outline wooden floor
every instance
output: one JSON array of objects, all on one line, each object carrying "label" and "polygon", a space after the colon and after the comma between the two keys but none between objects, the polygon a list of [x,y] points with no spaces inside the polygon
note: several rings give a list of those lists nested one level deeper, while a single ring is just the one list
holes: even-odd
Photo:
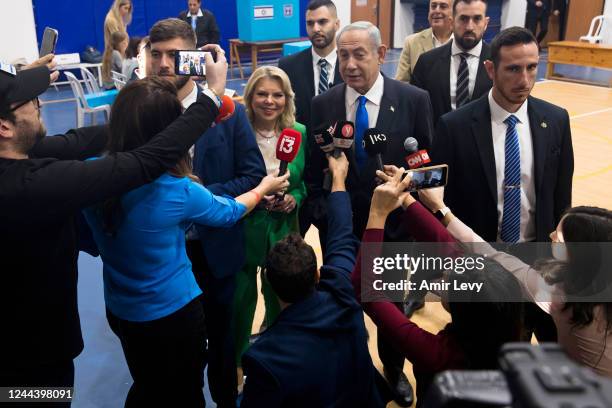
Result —
[{"label": "wooden floor", "polygon": [[[612,209],[612,89],[600,87],[556,81],[544,81],[536,84],[532,95],[567,109],[570,117],[575,160],[575,167],[573,183],[573,205],[591,205]],[[426,302],[425,308],[414,314],[413,321],[426,330],[436,333],[450,321],[450,317],[439,302]],[[382,372],[382,365],[378,357],[376,327],[366,315],[366,325],[370,335],[369,348],[376,367]],[[306,237],[306,241],[315,248],[320,266],[321,262],[321,251],[318,241],[316,229],[312,226]],[[257,332],[262,322],[264,311],[263,300],[260,295],[252,332]],[[404,370],[414,387],[415,383],[410,362],[406,361]],[[397,407],[396,403],[390,403],[388,407]]]}]

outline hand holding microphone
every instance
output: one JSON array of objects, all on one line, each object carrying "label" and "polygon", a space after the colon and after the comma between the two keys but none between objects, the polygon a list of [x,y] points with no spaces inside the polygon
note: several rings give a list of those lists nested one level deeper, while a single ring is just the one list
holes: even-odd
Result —
[{"label": "hand holding microphone", "polygon": [[[280,162],[279,171],[278,175],[280,176],[284,175],[287,171],[288,164],[294,160],[299,151],[301,143],[301,133],[295,129],[285,128],[281,133],[276,146],[276,157]],[[281,195],[277,195],[279,200],[284,200],[284,191]]]}]

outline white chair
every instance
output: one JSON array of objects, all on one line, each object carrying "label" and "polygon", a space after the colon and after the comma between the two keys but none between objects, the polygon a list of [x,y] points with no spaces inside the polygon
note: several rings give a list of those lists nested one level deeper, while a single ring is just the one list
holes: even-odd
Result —
[{"label": "white chair", "polygon": [[111,76],[117,90],[121,90],[125,85],[127,82],[127,77],[121,73],[115,71],[111,71]]},{"label": "white chair", "polygon": [[77,127],[81,127],[84,126],[85,118],[85,114],[93,114],[92,119],[92,124],[96,125],[96,112],[104,112],[107,120],[110,118],[110,104],[102,104],[95,106],[90,106],[89,100],[92,98],[86,98],[86,97],[81,84],[73,73],[65,71],[64,74],[66,75],[76,99],[77,113]]},{"label": "white chair", "polygon": [[82,78],[88,93],[91,94],[100,92],[100,89],[98,81],[91,71],[90,71],[86,68],[80,68]]},{"label": "white chair", "polygon": [[603,29],[604,25],[608,25],[612,20],[612,16],[606,15],[601,15],[593,18],[589,30],[588,34],[585,36],[581,36],[579,40],[588,42],[592,44],[602,42],[604,38],[602,34]]}]

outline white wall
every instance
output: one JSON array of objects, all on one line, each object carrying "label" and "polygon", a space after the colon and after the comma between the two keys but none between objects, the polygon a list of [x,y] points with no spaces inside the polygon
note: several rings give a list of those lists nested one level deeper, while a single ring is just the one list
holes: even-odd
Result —
[{"label": "white wall", "polygon": [[602,42],[606,44],[612,44],[612,0],[606,0],[604,7],[604,15],[610,16],[606,24],[602,29],[602,34],[604,38]]},{"label": "white wall", "polygon": [[504,3],[502,4],[501,27],[503,29],[514,26],[524,27],[525,19],[527,4],[525,0],[504,0]]},{"label": "white wall", "polygon": [[342,27],[351,23],[351,0],[333,0],[335,5],[337,9],[338,17],[340,19],[341,27]]},{"label": "white wall", "polygon": [[414,31],[414,23],[415,19],[414,12],[414,5],[407,3],[401,3],[400,0],[395,0],[394,34],[392,48],[403,48],[405,37],[413,33]]},{"label": "white wall", "polygon": [[25,58],[29,63],[38,58],[38,48],[35,27],[33,9],[31,0],[0,0],[0,37],[2,45],[0,47],[0,59],[4,62],[12,62],[19,58]]}]

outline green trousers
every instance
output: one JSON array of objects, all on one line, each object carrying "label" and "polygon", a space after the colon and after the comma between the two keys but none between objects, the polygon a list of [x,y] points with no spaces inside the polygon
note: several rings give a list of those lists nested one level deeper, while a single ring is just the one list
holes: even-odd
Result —
[{"label": "green trousers", "polygon": [[[264,210],[256,210],[245,219],[246,255],[246,263],[236,277],[236,285],[233,310],[235,327],[235,345],[237,366],[241,367],[241,357],[248,348],[256,306],[258,294],[257,287],[257,276],[264,264],[268,253],[275,243],[292,232],[298,232],[299,229],[296,210],[289,214],[269,212]],[[277,296],[265,278],[262,277],[262,288],[266,310],[265,317],[266,326],[272,324],[281,311]]]}]

